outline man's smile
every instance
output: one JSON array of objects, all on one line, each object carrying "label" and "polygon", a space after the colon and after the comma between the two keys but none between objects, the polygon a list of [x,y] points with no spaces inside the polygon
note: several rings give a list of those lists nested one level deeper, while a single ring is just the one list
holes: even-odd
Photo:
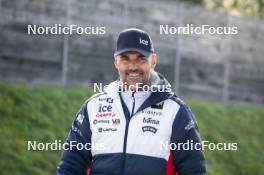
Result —
[{"label": "man's smile", "polygon": [[138,81],[140,80],[143,74],[144,73],[138,72],[128,72],[127,74],[126,72],[127,80],[128,80],[133,82]]}]

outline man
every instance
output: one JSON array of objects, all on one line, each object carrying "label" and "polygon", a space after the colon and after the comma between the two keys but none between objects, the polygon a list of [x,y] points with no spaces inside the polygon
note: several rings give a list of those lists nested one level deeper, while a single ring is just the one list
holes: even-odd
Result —
[{"label": "man", "polygon": [[85,102],[83,106],[77,114],[68,137],[67,143],[77,143],[82,146],[89,143],[87,149],[80,149],[68,146],[63,153],[60,164],[57,171],[58,175],[84,175],[89,167],[92,175],[204,175],[206,174],[204,154],[201,149],[195,149],[185,150],[180,146],[176,148],[175,145],[181,143],[186,143],[201,144],[201,140],[197,128],[196,122],[190,110],[177,96],[170,92],[170,85],[166,79],[160,74],[154,71],[157,61],[157,56],[154,52],[152,40],[146,32],[135,28],[131,28],[123,31],[119,34],[116,50],[114,56],[114,64],[118,71],[120,79],[109,84],[105,91],[95,95]]}]

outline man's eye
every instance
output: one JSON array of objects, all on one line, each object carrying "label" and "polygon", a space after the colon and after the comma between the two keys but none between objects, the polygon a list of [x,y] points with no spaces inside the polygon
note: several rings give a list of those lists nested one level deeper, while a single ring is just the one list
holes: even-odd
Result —
[{"label": "man's eye", "polygon": [[138,58],[142,61],[147,61],[147,57],[146,57],[143,56]]},{"label": "man's eye", "polygon": [[120,57],[122,61],[127,61],[128,59],[128,57],[124,56],[122,56]]}]

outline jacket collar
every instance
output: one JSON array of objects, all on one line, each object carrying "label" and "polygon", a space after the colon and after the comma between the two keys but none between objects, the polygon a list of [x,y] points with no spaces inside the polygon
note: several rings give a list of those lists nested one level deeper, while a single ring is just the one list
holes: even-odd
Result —
[{"label": "jacket collar", "polygon": [[[152,70],[150,77],[151,86],[155,87],[152,89],[156,90],[160,90],[166,87],[171,87],[171,85],[163,75],[157,72],[153,71]],[[116,97],[118,96],[119,88],[120,86],[121,88],[122,82],[120,80],[116,80],[118,81],[111,82],[107,87],[105,90],[106,94],[107,93],[111,96]]]},{"label": "jacket collar", "polygon": [[[142,110],[154,104],[156,104],[167,99],[175,93],[169,92],[153,92],[149,97],[141,106],[137,111]],[[156,90],[160,90],[169,86],[171,87],[170,83],[168,82],[164,76],[157,72],[152,71],[150,79],[151,81],[151,85],[154,85],[156,89]],[[120,87],[122,83],[119,81],[116,81],[112,82],[106,87],[105,92],[111,97],[115,99],[120,98],[119,94],[120,90]],[[140,96],[141,95],[146,95],[144,94],[146,93],[142,92],[137,94]],[[148,93],[150,92],[145,92]]]}]

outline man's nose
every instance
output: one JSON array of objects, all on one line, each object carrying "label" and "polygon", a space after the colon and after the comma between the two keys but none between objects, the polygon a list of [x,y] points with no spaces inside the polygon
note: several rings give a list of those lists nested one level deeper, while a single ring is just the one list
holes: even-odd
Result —
[{"label": "man's nose", "polygon": [[138,69],[138,65],[135,61],[131,61],[133,62],[130,62],[129,66],[129,70],[137,70]]}]

